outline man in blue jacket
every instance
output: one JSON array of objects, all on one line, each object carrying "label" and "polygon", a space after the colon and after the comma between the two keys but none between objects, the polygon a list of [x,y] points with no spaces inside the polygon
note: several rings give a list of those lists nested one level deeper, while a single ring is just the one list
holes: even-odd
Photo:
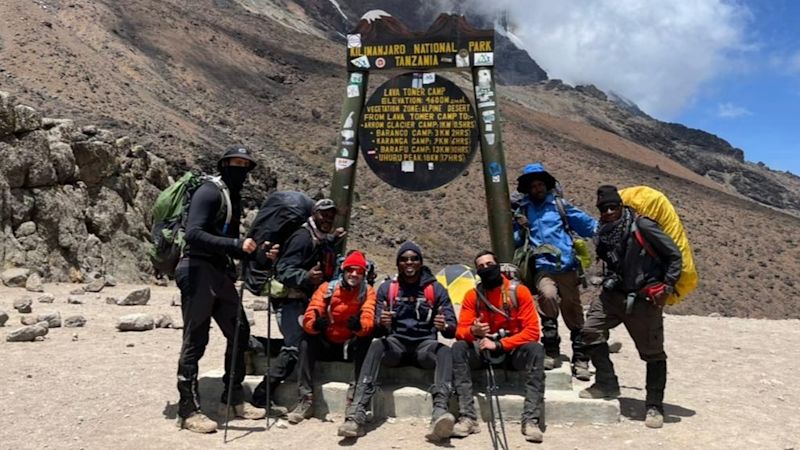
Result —
[{"label": "man in blue jacket", "polygon": [[425,437],[434,442],[446,439],[452,435],[455,419],[447,410],[452,387],[452,361],[451,348],[437,341],[437,333],[441,333],[443,337],[452,339],[455,335],[457,321],[447,290],[437,281],[429,268],[423,265],[422,251],[415,243],[408,241],[401,245],[397,255],[398,274],[395,280],[386,280],[378,289],[375,315],[379,320],[375,333],[382,338],[373,340],[362,367],[352,404],[347,408],[345,423],[338,429],[338,436],[355,437],[363,436],[367,409],[375,392],[375,384],[380,365],[392,367],[410,363],[428,369],[435,368],[434,383],[431,390],[433,406],[430,432]]},{"label": "man in blue jacket", "polygon": [[542,325],[542,343],[545,348],[545,369],[550,370],[560,365],[560,340],[557,321],[560,309],[565,323],[570,330],[573,351],[572,370],[577,379],[588,381],[591,376],[588,366],[589,357],[582,350],[580,339],[584,319],[579,290],[580,280],[578,273],[579,262],[575,254],[570,230],[579,236],[588,238],[593,236],[597,227],[596,220],[560,197],[556,191],[556,179],[545,170],[541,163],[527,164],[518,180],[517,191],[527,196],[519,201],[519,207],[515,213],[514,236],[516,247],[522,247],[527,233],[536,261],[528,266],[534,269],[533,285],[528,287],[539,294],[537,302]]}]

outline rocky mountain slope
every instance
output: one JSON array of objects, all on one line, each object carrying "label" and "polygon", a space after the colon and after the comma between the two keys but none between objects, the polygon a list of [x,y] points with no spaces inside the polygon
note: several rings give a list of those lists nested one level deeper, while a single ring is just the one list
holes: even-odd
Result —
[{"label": "rocky mountain slope", "polygon": [[[117,154],[120,177],[128,159],[134,160],[133,143],[165,161],[167,174],[176,176],[188,167],[210,170],[223,147],[237,141],[253,148],[266,172],[256,174],[245,202],[254,208],[272,188],[303,190],[313,195],[325,192],[329,183],[345,79],[343,42],[334,40],[337,32],[314,15],[313,3],[207,0],[193,2],[134,0],[123,2],[88,0],[27,2],[0,0],[0,88],[47,117],[70,118],[79,132],[89,124],[130,138],[130,147]],[[501,88],[505,148],[510,174],[516,174],[527,161],[540,160],[564,183],[568,196],[588,211],[593,211],[594,190],[601,183],[653,185],[670,195],[683,218],[694,246],[702,282],[696,294],[672,312],[755,317],[800,317],[800,306],[794,300],[800,293],[800,220],[732,194],[729,187],[689,169],[636,135],[636,121],[586,89],[559,88],[545,84]],[[378,261],[382,273],[391,272],[397,244],[407,238],[416,239],[426,250],[426,261],[434,268],[453,262],[468,262],[477,251],[489,245],[480,163],[477,159],[463,176],[443,188],[417,195],[393,189],[380,182],[361,162],[350,245],[364,249]],[[93,187],[79,178],[68,180],[54,189],[80,189],[80,182],[87,184],[87,212],[105,186],[123,199],[102,211],[125,211],[114,232],[105,236],[85,213],[71,216],[86,227],[86,239],[96,238],[113,251],[113,260],[136,262],[141,260],[142,226],[133,224],[126,218],[147,213],[131,194],[114,188],[114,174]],[[109,257],[92,266],[70,256],[62,267],[43,274],[66,280],[70,267],[87,276],[93,271],[108,273],[122,280],[142,277],[135,263],[110,266]],[[1,216],[4,234],[18,240],[32,228],[11,217],[8,206]],[[35,129],[0,138],[6,146],[3,161],[36,133]],[[66,143],[73,151],[94,137],[82,132]],[[36,236],[60,253],[62,248],[37,226]],[[33,197],[33,210],[45,209],[52,200]],[[35,187],[22,185],[7,189],[12,197]],[[469,81],[458,74],[447,76],[463,86]],[[19,261],[3,257],[4,266],[18,265]],[[0,170],[8,181],[11,177],[4,164]],[[114,147],[116,140],[108,139],[102,143]],[[372,87],[384,78],[373,76]],[[37,262],[31,269],[45,271]]]}]

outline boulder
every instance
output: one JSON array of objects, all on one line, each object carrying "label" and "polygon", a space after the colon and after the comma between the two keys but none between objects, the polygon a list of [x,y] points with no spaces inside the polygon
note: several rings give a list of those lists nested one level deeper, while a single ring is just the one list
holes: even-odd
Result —
[{"label": "boulder", "polygon": [[147,314],[143,314],[132,314],[121,317],[118,319],[116,327],[119,331],[145,331],[154,329],[155,323],[153,317]]},{"label": "boulder", "polygon": [[27,279],[30,273],[30,270],[25,268],[12,268],[4,271],[0,274],[3,284],[9,287],[24,287],[27,281]]},{"label": "boulder", "polygon": [[38,273],[34,272],[28,276],[25,286],[26,290],[39,293],[44,292],[43,283],[41,277]]},{"label": "boulder", "polygon": [[48,332],[48,328],[46,326],[32,325],[16,329],[7,335],[6,341],[11,342],[31,342],[35,340],[39,337],[45,336]]},{"label": "boulder", "polygon": [[91,232],[99,237],[103,241],[109,241],[117,231],[121,228],[124,221],[124,215],[126,208],[125,202],[120,195],[116,192],[103,186],[94,198],[90,207],[86,212],[87,224]]},{"label": "boulder", "polygon": [[63,142],[51,142],[49,146],[50,152],[50,159],[53,165],[56,175],[58,183],[63,184],[70,183],[76,180],[77,168],[75,158],[71,147],[67,144]]},{"label": "boulder", "polygon": [[0,310],[0,327],[3,327],[9,318],[9,317],[8,313],[2,310]]},{"label": "boulder", "polygon": [[76,162],[79,168],[79,179],[83,181],[90,186],[94,186],[99,184],[106,178],[113,174],[118,164],[115,154],[116,152],[113,146],[99,141],[81,141],[73,144],[72,147]]},{"label": "boulder", "polygon": [[44,312],[37,315],[37,320],[40,322],[46,322],[49,328],[56,328],[61,327],[62,323],[61,316],[59,312],[50,311]]},{"label": "boulder", "polygon": [[36,224],[31,221],[26,221],[19,225],[15,231],[15,235],[19,238],[30,236],[36,233]]},{"label": "boulder", "polygon": [[85,292],[89,292],[96,293],[100,292],[105,287],[106,283],[105,277],[100,277],[93,280],[83,288]]},{"label": "boulder", "polygon": [[27,178],[23,186],[30,187],[39,187],[56,185],[57,179],[57,175],[50,158],[49,143],[47,139],[47,133],[41,130],[37,130],[27,135],[18,142],[17,150],[25,155],[27,166]]},{"label": "boulder", "polygon": [[16,117],[14,111],[14,98],[8,93],[0,90],[0,138],[13,134],[16,127],[15,125]]},{"label": "boulder", "polygon": [[72,304],[79,305],[83,304],[83,300],[75,296],[68,296],[67,301],[68,304]]},{"label": "boulder", "polygon": [[155,328],[173,328],[174,322],[170,315],[163,314],[158,314],[154,316]]},{"label": "boulder", "polygon": [[105,299],[105,303],[108,304],[112,304],[116,305],[117,304],[119,300],[115,297],[106,297]]},{"label": "boulder", "polygon": [[74,315],[64,319],[64,327],[71,328],[78,327],[82,327],[86,324],[87,320],[83,315]]},{"label": "boulder", "polygon": [[54,302],[56,297],[52,294],[48,293],[45,293],[39,297],[37,301],[40,303],[50,304]]},{"label": "boulder", "polygon": [[15,122],[14,133],[21,133],[33,131],[42,128],[42,118],[41,113],[28,106],[22,105],[18,105],[14,107]]},{"label": "boulder", "polygon": [[151,293],[150,288],[143,288],[131,292],[123,299],[116,304],[123,306],[140,305],[146,305],[150,298]]},{"label": "boulder", "polygon": [[26,314],[32,312],[32,299],[26,296],[18,299],[14,301],[13,306],[19,313]]},{"label": "boulder", "polygon": [[[9,199],[8,197],[11,222],[12,226],[17,227],[19,234],[19,229],[27,222],[36,223],[32,221],[35,204],[35,198],[28,189],[11,189]],[[24,228],[23,231],[19,236],[25,233]],[[36,230],[40,227],[35,226]]]},{"label": "boulder", "polygon": [[28,158],[23,152],[19,151],[14,144],[15,139],[11,138],[11,144],[7,143],[0,140],[0,161],[3,161],[0,165],[0,171],[6,178],[8,185],[11,189],[23,187],[29,167]]}]

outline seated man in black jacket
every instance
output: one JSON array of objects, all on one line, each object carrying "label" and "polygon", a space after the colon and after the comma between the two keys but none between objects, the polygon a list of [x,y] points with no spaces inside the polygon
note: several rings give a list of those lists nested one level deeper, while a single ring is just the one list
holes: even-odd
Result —
[{"label": "seated man in black jacket", "polygon": [[[242,384],[245,375],[244,354],[249,338],[249,327],[246,320],[242,320],[240,328],[236,330],[237,314],[243,314],[235,286],[236,276],[232,258],[240,259],[256,251],[256,243],[251,239],[240,239],[239,232],[241,209],[241,190],[248,173],[257,163],[244,147],[234,147],[227,150],[217,163],[221,178],[205,182],[192,195],[185,226],[186,232],[184,254],[176,269],[176,282],[182,294],[183,340],[178,369],[178,388],[180,397],[178,415],[178,427],[201,433],[215,432],[217,424],[201,412],[198,394],[198,362],[203,355],[208,342],[210,321],[212,316],[226,338],[224,391],[220,401],[226,404],[232,360],[236,362],[232,401],[233,416],[254,419],[264,418],[265,411],[255,408],[244,402]],[[234,334],[239,332],[238,348],[233,348]]]},{"label": "seated man in black jacket", "polygon": [[596,246],[597,256],[607,264],[607,270],[599,299],[592,302],[583,329],[583,339],[596,370],[596,383],[580,392],[582,398],[617,398],[620,394],[619,386],[609,354],[605,333],[621,323],[625,325],[638,350],[640,358],[647,363],[646,386],[646,426],[659,429],[663,424],[663,398],[667,375],[666,356],[663,344],[663,306],[679,277],[682,266],[681,252],[672,239],[662,231],[658,224],[646,217],[639,216],[631,208],[624,206],[616,187],[605,185],[598,189],[597,205],[601,214]]},{"label": "seated man in black jacket", "polygon": [[347,409],[345,423],[338,429],[338,435],[345,437],[363,436],[367,410],[375,391],[375,384],[380,366],[396,367],[402,364],[412,363],[424,368],[435,368],[434,383],[431,390],[433,405],[431,427],[426,437],[429,441],[438,441],[449,438],[452,434],[455,418],[446,410],[452,387],[452,359],[451,348],[437,341],[438,332],[446,338],[454,338],[456,329],[456,317],[446,289],[435,278],[428,267],[423,265],[421,248],[412,242],[404,242],[397,253],[397,279],[386,281],[378,288],[375,317],[380,319],[375,334],[384,338],[373,340],[361,369],[353,401]]}]

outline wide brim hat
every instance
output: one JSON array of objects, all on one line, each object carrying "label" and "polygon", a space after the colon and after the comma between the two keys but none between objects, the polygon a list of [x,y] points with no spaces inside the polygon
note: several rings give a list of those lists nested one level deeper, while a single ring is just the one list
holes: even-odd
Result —
[{"label": "wide brim hat", "polygon": [[529,194],[531,182],[536,179],[541,180],[545,183],[547,190],[551,190],[555,188],[557,182],[555,178],[545,170],[542,164],[539,163],[527,164],[523,170],[523,174],[517,178],[517,191],[523,194]]}]

